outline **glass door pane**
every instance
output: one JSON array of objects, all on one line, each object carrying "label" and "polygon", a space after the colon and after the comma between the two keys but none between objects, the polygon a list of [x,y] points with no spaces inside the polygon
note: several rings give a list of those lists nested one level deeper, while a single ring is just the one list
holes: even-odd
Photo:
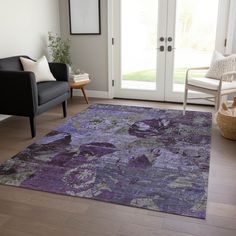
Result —
[{"label": "glass door pane", "polygon": [[121,88],[124,89],[152,90],[156,90],[156,77],[157,73],[156,69],[157,61],[157,38],[158,6],[158,0],[121,0]]},{"label": "glass door pane", "polygon": [[[176,12],[175,35],[174,71],[172,87],[172,91],[177,92],[183,92],[184,90],[185,77],[186,69],[190,67],[197,67],[208,66],[210,65],[211,57],[212,53],[215,48],[217,23],[218,7],[219,1],[215,0],[177,0],[176,5]],[[194,76],[200,77],[204,77],[206,72],[198,72]]]}]

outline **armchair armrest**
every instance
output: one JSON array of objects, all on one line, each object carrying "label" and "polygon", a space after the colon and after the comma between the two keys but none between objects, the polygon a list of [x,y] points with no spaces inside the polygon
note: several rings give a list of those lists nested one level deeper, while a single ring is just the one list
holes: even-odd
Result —
[{"label": "armchair armrest", "polygon": [[188,82],[189,74],[190,71],[201,70],[207,70],[210,68],[208,67],[196,67],[194,68],[188,68],[186,72],[186,84]]},{"label": "armchair armrest", "polygon": [[37,87],[34,73],[30,72],[18,71],[0,71],[0,113],[3,114],[13,115],[26,116],[32,116],[36,115],[37,111],[38,103],[38,98]]},{"label": "armchair armrest", "polygon": [[189,68],[188,67],[187,72],[193,70],[207,70],[210,68],[208,67],[197,67],[193,68]]},{"label": "armchair armrest", "polygon": [[236,79],[236,71],[230,71],[225,73],[221,76],[220,80],[221,78],[221,82],[222,81],[232,82],[234,79],[235,77]]},{"label": "armchair armrest", "polygon": [[68,82],[69,76],[69,70],[67,65],[63,63],[49,63],[49,66],[52,73],[55,78],[59,81],[64,81]]},{"label": "armchair armrest", "polygon": [[227,72],[222,75],[222,76],[235,75],[236,75],[236,71],[229,71],[231,72]]}]

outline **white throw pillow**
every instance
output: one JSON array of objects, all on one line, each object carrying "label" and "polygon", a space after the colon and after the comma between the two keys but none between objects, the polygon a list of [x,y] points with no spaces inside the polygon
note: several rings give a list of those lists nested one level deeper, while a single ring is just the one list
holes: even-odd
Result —
[{"label": "white throw pillow", "polygon": [[42,56],[39,60],[35,62],[35,61],[22,57],[20,57],[20,58],[24,71],[30,71],[34,73],[35,74],[36,82],[52,81],[56,81],[56,80],[52,74],[49,67],[48,62],[45,56]]},{"label": "white throw pillow", "polygon": [[211,61],[211,63],[210,67],[214,65],[212,64],[216,64],[214,63],[219,60],[225,59],[225,56],[221,53],[215,50],[213,53]]},{"label": "white throw pillow", "polygon": [[[236,54],[226,57],[224,56],[220,53],[216,51],[213,54],[212,61],[209,69],[205,77],[210,78],[217,79],[221,79],[222,75],[225,73],[233,71],[236,71]],[[228,81],[232,81],[234,77],[231,75],[224,77],[223,80]]]}]

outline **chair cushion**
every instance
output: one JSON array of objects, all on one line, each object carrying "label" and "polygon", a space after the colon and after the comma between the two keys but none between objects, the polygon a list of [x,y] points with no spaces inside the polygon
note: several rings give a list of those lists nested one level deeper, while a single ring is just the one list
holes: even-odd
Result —
[{"label": "chair cushion", "polygon": [[49,82],[43,82],[37,83],[38,93],[38,104],[40,105],[44,104],[53,99],[64,94],[69,92],[69,87],[68,82],[60,81],[51,81]]},{"label": "chair cushion", "polygon": [[[188,80],[188,84],[199,87],[214,90],[218,90],[219,84],[220,84],[220,80],[208,78],[189,78]],[[236,81],[229,82],[225,81],[223,81],[222,84],[222,90],[235,89],[236,89]]]}]

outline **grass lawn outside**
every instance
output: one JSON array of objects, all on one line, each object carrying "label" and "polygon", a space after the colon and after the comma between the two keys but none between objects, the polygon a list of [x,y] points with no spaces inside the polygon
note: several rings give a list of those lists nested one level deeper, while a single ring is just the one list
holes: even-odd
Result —
[{"label": "grass lawn outside", "polygon": [[[128,73],[123,75],[123,76],[122,80],[137,81],[151,82],[155,82],[156,78],[156,71],[152,69],[148,70],[140,71],[137,71]],[[183,84],[185,83],[185,79],[186,73],[187,68],[176,68],[174,72],[174,82],[177,84]],[[192,73],[192,76],[200,78],[200,77],[204,77],[204,76],[206,72],[200,71]]]}]

